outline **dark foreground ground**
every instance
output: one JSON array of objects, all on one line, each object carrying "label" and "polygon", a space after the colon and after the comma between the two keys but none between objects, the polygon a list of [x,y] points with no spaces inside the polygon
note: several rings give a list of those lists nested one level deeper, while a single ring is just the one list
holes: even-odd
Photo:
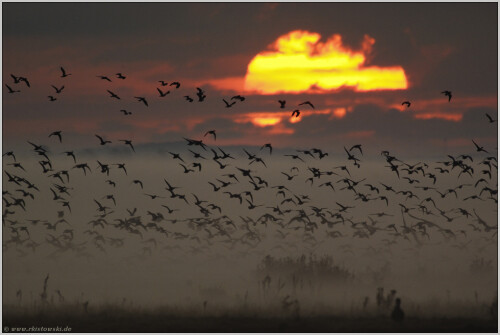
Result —
[{"label": "dark foreground ground", "polygon": [[[60,327],[61,331],[70,326],[72,332],[469,332],[483,332],[498,333],[498,324],[497,320],[466,318],[444,318],[428,319],[408,318],[399,323],[385,317],[338,317],[334,316],[296,317],[276,317],[272,318],[243,316],[200,316],[196,317],[184,316],[174,316],[162,313],[145,313],[120,311],[120,313],[103,311],[86,313],[54,312],[13,313],[3,309],[3,332],[23,332],[46,331],[50,329],[28,329],[32,327]],[[18,327],[25,327],[25,329],[15,329]]]}]

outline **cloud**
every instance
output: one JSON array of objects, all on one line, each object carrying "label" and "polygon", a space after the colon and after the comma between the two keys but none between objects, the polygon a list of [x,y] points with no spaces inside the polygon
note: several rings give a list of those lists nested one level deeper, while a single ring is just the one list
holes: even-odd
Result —
[{"label": "cloud", "polygon": [[331,90],[346,87],[359,91],[406,89],[408,85],[405,73],[401,66],[386,67],[366,66],[367,57],[371,52],[375,39],[365,35],[360,51],[355,51],[343,46],[341,35],[335,34],[324,43],[320,42],[321,34],[306,31],[296,30],[278,38],[275,42],[270,45],[269,50],[261,52],[254,57],[248,66],[248,70],[245,79],[245,90],[254,91],[264,94],[275,94],[279,92],[307,92],[313,87],[317,90]]}]

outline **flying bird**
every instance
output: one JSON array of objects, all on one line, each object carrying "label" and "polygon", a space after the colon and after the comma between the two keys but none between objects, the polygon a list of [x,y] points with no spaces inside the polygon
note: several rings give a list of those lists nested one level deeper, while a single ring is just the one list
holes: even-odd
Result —
[{"label": "flying bird", "polygon": [[170,93],[170,91],[162,92],[164,91],[161,91],[158,87],[157,89],[158,93],[159,91],[160,97],[164,97]]},{"label": "flying bird", "polygon": [[278,101],[280,104],[280,108],[283,109],[284,109],[286,104],[286,100],[278,100]]},{"label": "flying bird", "polygon": [[132,149],[135,153],[135,150],[132,144],[132,141],[130,140],[118,140],[124,142],[125,145],[129,145]]},{"label": "flying bird", "polygon": [[406,105],[408,109],[411,105],[411,102],[409,101],[405,101],[400,104],[402,105]]},{"label": "flying bird", "polygon": [[240,101],[245,101],[246,98],[240,95],[236,95],[236,96],[231,97],[231,100],[236,99]]},{"label": "flying bird", "polygon": [[20,92],[20,90],[13,90],[9,85],[5,84],[5,85],[8,89],[9,92],[7,93],[13,93]]},{"label": "flying bird", "polygon": [[125,77],[122,73],[116,73],[116,75],[118,79],[123,79],[121,80],[126,79],[126,75]]},{"label": "flying bird", "polygon": [[107,80],[107,81],[111,82],[111,78],[110,80],[107,76],[96,76],[99,78],[103,80]]},{"label": "flying bird", "polygon": [[294,117],[294,116],[299,117],[300,113],[300,110],[296,109],[298,110],[295,110],[293,111],[291,116]]},{"label": "flying bird", "polygon": [[189,102],[193,102],[194,101],[191,97],[186,95],[186,96],[183,97]]},{"label": "flying bird", "polygon": [[224,102],[226,106],[226,108],[229,108],[233,106],[236,102],[234,100],[232,103],[228,103],[225,99],[222,99]]},{"label": "flying bird", "polygon": [[477,153],[478,152],[482,152],[481,151],[486,153],[490,153],[484,149],[484,147],[479,146],[473,139],[472,141],[474,144],[476,148]]},{"label": "flying bird", "polygon": [[61,66],[60,69],[62,73],[61,76],[63,78],[71,75],[72,74],[66,73],[65,69]]},{"label": "flying bird", "polygon": [[60,87],[62,88],[57,88],[56,86],[52,85],[50,86],[53,87],[56,91],[57,94],[61,93],[64,88],[64,84],[63,86]]},{"label": "flying bird", "polygon": [[306,101],[298,104],[299,106],[304,105],[308,105],[314,109],[315,109],[314,105],[309,101]]},{"label": "flying bird", "polygon": [[451,100],[452,96],[452,92],[447,90],[443,91],[441,93],[448,97],[449,103]]},{"label": "flying bird", "polygon": [[487,113],[485,113],[485,114],[488,119],[490,123],[493,123],[497,121],[495,120]]},{"label": "flying bird", "polygon": [[147,107],[148,105],[148,103],[144,97],[135,97],[139,102],[143,102]]},{"label": "flying bird", "polygon": [[120,97],[111,91],[109,90],[106,91],[110,94],[111,99],[112,98],[120,99]]},{"label": "flying bird", "polygon": [[173,82],[168,86],[176,86],[176,90],[177,89],[180,87],[180,83],[178,82]]},{"label": "flying bird", "polygon": [[269,148],[270,152],[271,155],[272,153],[272,147],[271,143],[267,143],[263,145],[260,149],[261,150],[265,148]]},{"label": "flying bird", "polygon": [[100,141],[100,145],[104,145],[108,143],[112,143],[111,141],[105,140],[100,136],[96,134],[95,135]]},{"label": "flying bird", "polygon": [[209,130],[211,131],[207,131],[204,136],[204,137],[208,135],[209,134],[213,135],[215,141],[216,139],[216,131],[214,130]]},{"label": "flying bird", "polygon": [[56,98],[52,96],[48,96],[50,102],[51,101],[56,101],[57,99]]},{"label": "flying bird", "polygon": [[121,112],[125,115],[131,115],[132,113],[133,112],[129,112],[126,110],[122,110],[124,109],[120,110],[120,112]]},{"label": "flying bird", "polygon": [[157,81],[162,85],[160,86],[168,86],[168,83],[162,80]]},{"label": "flying bird", "polygon": [[54,136],[58,136],[60,143],[62,143],[62,140],[61,131],[55,131],[51,133],[48,137]]}]

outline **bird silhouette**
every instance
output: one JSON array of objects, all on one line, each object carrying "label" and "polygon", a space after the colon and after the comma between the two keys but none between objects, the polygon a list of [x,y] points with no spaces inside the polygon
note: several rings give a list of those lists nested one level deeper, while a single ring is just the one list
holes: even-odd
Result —
[{"label": "bird silhouette", "polygon": [[6,88],[7,86],[8,92],[9,93],[13,94],[12,93],[22,92],[19,90],[13,90],[9,85],[5,84]]},{"label": "bird silhouette", "polygon": [[51,133],[48,137],[55,136],[57,136],[59,139],[60,143],[62,143],[62,139],[61,132],[63,131],[55,131]]},{"label": "bird silhouette", "polygon": [[148,103],[146,99],[144,98],[146,97],[135,97],[139,102],[143,102],[145,105],[146,106],[148,107]]},{"label": "bird silhouette", "polygon": [[452,92],[450,91],[444,90],[446,91],[442,91],[441,93],[448,97],[448,101],[450,102],[452,97]]},{"label": "bird silhouette", "polygon": [[402,105],[406,105],[408,109],[411,105],[411,102],[409,101],[405,101],[400,104]]},{"label": "bird silhouette", "polygon": [[300,110],[297,109],[293,111],[291,116],[293,117],[296,116],[294,117],[299,117],[300,113]]},{"label": "bird silhouette", "polygon": [[272,154],[272,147],[271,143],[267,143],[263,145],[260,149],[261,150],[265,148],[269,148],[270,154]]},{"label": "bird silhouette", "polygon": [[72,74],[66,73],[65,69],[61,66],[60,68],[61,72],[61,78],[64,78],[71,75]]},{"label": "bird silhouette", "polygon": [[240,95],[236,95],[236,96],[231,97],[231,100],[236,100],[234,99],[241,101],[245,101],[246,98]]},{"label": "bird silhouette", "polygon": [[479,146],[473,139],[472,141],[476,148],[477,153],[478,152],[481,152],[490,153],[484,149],[484,147]]},{"label": "bird silhouette", "polygon": [[100,141],[100,145],[105,145],[109,143],[113,143],[111,141],[105,140],[100,136],[96,134],[95,135]]},{"label": "bird silhouette", "polygon": [[120,140],[118,141],[124,142],[125,145],[129,145],[134,152],[135,152],[135,150],[132,143],[132,140]]},{"label": "bird silhouette", "polygon": [[214,130],[210,130],[206,132],[204,136],[204,137],[208,135],[209,134],[213,135],[215,141],[216,139],[216,131]]},{"label": "bird silhouette", "polygon": [[111,91],[109,90],[106,91],[110,94],[111,99],[112,98],[116,98],[116,99],[120,100],[120,97]]},{"label": "bird silhouette", "polygon": [[64,85],[59,88],[55,87],[57,86],[51,85],[55,90],[57,94],[60,94],[64,88],[65,87]]},{"label": "bird silhouette", "polygon": [[157,90],[159,93],[160,97],[164,97],[170,93],[170,91],[162,92],[164,91],[161,91],[158,87]]},{"label": "bird silhouette", "polygon": [[304,101],[306,102],[299,103],[298,106],[304,105],[308,105],[312,108],[315,109],[314,105],[309,101]]},{"label": "bird silhouette", "polygon": [[495,120],[487,113],[485,113],[485,114],[488,119],[490,123],[493,123],[497,121]]},{"label": "bird silhouette", "polygon": [[126,75],[125,77],[122,73],[116,73],[116,75],[118,79],[122,79],[122,80],[126,79]]},{"label": "bird silhouette", "polygon": [[111,82],[111,79],[109,77],[100,75],[98,76],[97,77],[103,80],[105,80]]},{"label": "bird silhouette", "polygon": [[229,103],[224,99],[222,99],[225,104],[225,107],[228,108],[232,107],[236,102],[234,101],[230,103]]}]

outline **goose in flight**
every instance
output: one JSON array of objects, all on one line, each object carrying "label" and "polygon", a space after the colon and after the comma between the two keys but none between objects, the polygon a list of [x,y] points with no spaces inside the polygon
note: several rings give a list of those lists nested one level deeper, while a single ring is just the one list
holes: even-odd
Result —
[{"label": "goose in flight", "polygon": [[485,114],[488,119],[490,123],[493,123],[497,121],[495,120],[487,113],[485,113]]},{"label": "goose in flight", "polygon": [[123,109],[119,111],[121,112],[125,115],[128,116],[126,115],[130,115],[133,113],[131,112],[127,112],[129,111]]},{"label": "goose in flight", "polygon": [[112,98],[120,99],[120,97],[111,91],[109,90],[106,91],[110,94],[111,99]]},{"label": "goose in flight", "polygon": [[408,109],[411,105],[411,102],[409,101],[405,101],[400,104],[402,105],[406,105]]},{"label": "goose in flight", "polygon": [[20,77],[18,77],[12,74],[9,75],[13,78],[15,84],[18,84],[20,81]]},{"label": "goose in flight", "polygon": [[293,111],[291,116],[294,117],[294,116],[299,117],[300,113],[300,110],[297,109]]},{"label": "goose in flight", "polygon": [[314,105],[309,101],[306,101],[298,104],[299,106],[304,105],[308,105],[314,109],[315,109]]},{"label": "goose in flight", "polygon": [[135,150],[132,143],[132,140],[118,140],[124,142],[125,145],[129,145],[131,147],[134,152],[135,152]]},{"label": "goose in flight", "polygon": [[163,91],[158,88],[157,89],[158,93],[159,91],[160,97],[164,97],[170,93],[170,91],[163,92]]},{"label": "goose in flight", "polygon": [[162,80],[157,81],[162,85],[160,86],[168,86],[168,83]]},{"label": "goose in flight", "polygon": [[361,154],[363,154],[361,146],[361,144],[356,144],[358,145],[353,145],[349,150],[350,153],[353,149],[357,149],[359,150]]},{"label": "goose in flight", "polygon": [[51,101],[52,102],[58,100],[56,98],[52,96],[48,96],[50,102]]},{"label": "goose in flight", "polygon": [[232,100],[236,99],[240,101],[245,101],[246,98],[240,95],[236,95],[236,96],[231,97],[231,101]]},{"label": "goose in flight", "polygon": [[260,149],[261,150],[265,148],[269,148],[270,152],[271,155],[272,153],[272,147],[271,143],[267,143],[263,145]]},{"label": "goose in flight", "polygon": [[132,183],[140,185],[141,189],[143,189],[143,184],[141,180],[133,180]]},{"label": "goose in flight", "polygon": [[125,167],[125,163],[117,163],[115,164],[111,164],[113,165],[117,165],[119,169],[123,169],[123,170],[127,176],[127,171]]},{"label": "goose in flight", "polygon": [[482,152],[481,151],[486,153],[490,153],[484,149],[484,147],[479,146],[473,139],[472,141],[474,144],[476,148],[477,153],[478,152]]},{"label": "goose in flight", "polygon": [[224,99],[222,99],[224,102],[226,106],[224,107],[228,108],[232,107],[236,102],[237,101],[234,101],[230,103],[229,103]]},{"label": "goose in flight", "polygon": [[102,75],[98,76],[97,77],[103,80],[107,80],[107,81],[111,82],[111,78],[110,80],[107,76],[100,76]]},{"label": "goose in flight", "polygon": [[105,140],[100,136],[96,134],[95,135],[100,141],[100,145],[106,145],[108,143],[112,143],[111,141]]},{"label": "goose in flight", "polygon": [[60,68],[62,75],[61,73],[61,78],[64,78],[71,75],[72,74],[66,73],[65,69],[61,66]]},{"label": "goose in flight", "polygon": [[443,91],[441,93],[448,97],[449,103],[451,100],[452,96],[452,92],[447,90]]},{"label": "goose in flight", "polygon": [[143,102],[147,107],[148,105],[148,103],[144,97],[135,97],[139,102]]},{"label": "goose in flight", "polygon": [[13,90],[9,85],[5,84],[6,88],[7,86],[8,92],[9,93],[13,93],[20,92],[20,90]]},{"label": "goose in flight", "polygon": [[204,137],[208,135],[209,134],[213,135],[215,141],[216,139],[216,131],[214,130],[209,130],[211,131],[207,131],[204,136]]},{"label": "goose in flight", "polygon": [[60,143],[62,143],[62,139],[61,132],[63,131],[55,131],[51,133],[48,137],[55,136],[57,136],[59,139]]},{"label": "goose in flight", "polygon": [[183,97],[189,102],[193,102],[194,100],[189,96],[187,95]]},{"label": "goose in flight", "polygon": [[116,73],[116,75],[118,79],[122,79],[122,80],[126,79],[126,75],[125,77],[122,73]]},{"label": "goose in flight", "polygon": [[21,81],[26,82],[24,83],[28,86],[26,87],[30,87],[30,84],[27,78],[23,77],[19,77],[18,80]]},{"label": "goose in flight", "polygon": [[297,159],[302,161],[303,162],[305,161],[300,157],[297,155],[287,154],[289,155],[285,155],[283,156],[288,156],[294,158],[292,159]]},{"label": "goose in flight", "polygon": [[186,162],[179,156],[181,155],[176,153],[170,152],[168,153],[171,154],[173,158],[174,159],[178,159],[182,161],[184,163]]},{"label": "goose in flight", "polygon": [[17,161],[13,151],[11,151],[4,153],[2,156],[2,157],[8,155],[6,156],[10,156],[13,157],[14,161]]},{"label": "goose in flight", "polygon": [[204,93],[205,93],[202,88],[197,87],[196,90],[197,88],[197,92],[196,94],[198,98],[198,101],[201,102],[205,100],[206,96]]},{"label": "goose in flight", "polygon": [[284,109],[286,104],[286,100],[278,100],[278,101],[280,104],[280,108],[283,109]]},{"label": "goose in flight", "polygon": [[176,86],[176,90],[177,89],[179,88],[181,84],[178,82],[173,82],[168,86]]},{"label": "goose in flight", "polygon": [[53,87],[56,91],[57,94],[60,94],[64,88],[65,87],[64,85],[59,88],[55,87],[57,86],[51,85],[51,87]]}]

